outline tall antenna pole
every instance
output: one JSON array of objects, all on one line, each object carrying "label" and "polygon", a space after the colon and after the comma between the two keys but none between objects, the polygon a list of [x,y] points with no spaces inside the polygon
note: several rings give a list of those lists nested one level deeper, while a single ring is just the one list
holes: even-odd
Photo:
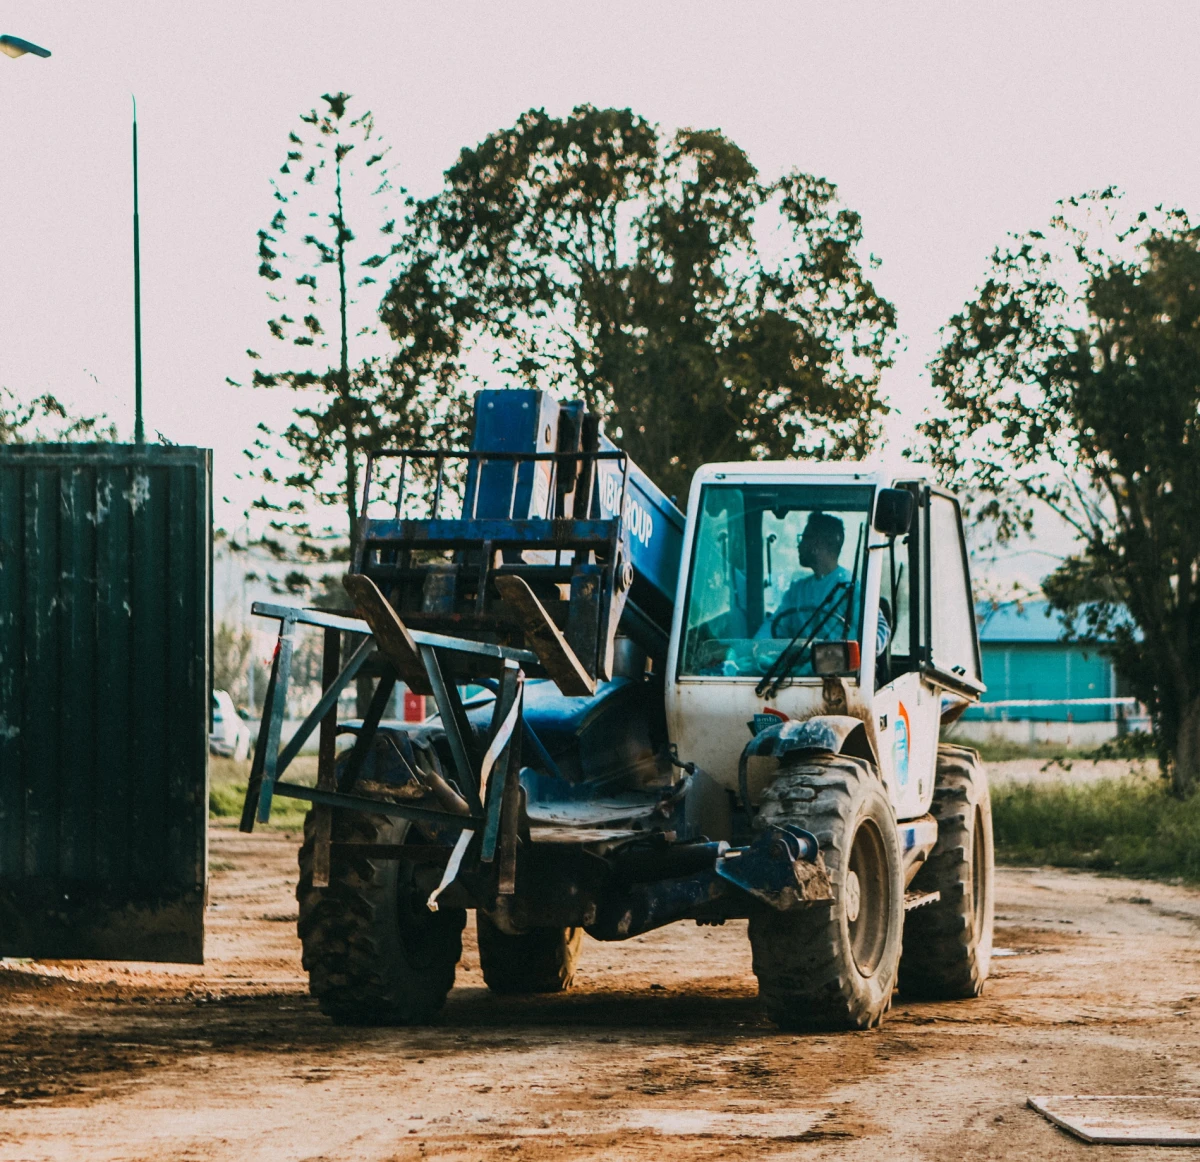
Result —
[{"label": "tall antenna pole", "polygon": [[136,96],[133,100],[132,152],[133,164],[133,228],[135,359],[135,423],[134,438],[136,444],[144,444],[142,388],[141,314],[140,309],[140,233],[138,203],[138,160]]}]

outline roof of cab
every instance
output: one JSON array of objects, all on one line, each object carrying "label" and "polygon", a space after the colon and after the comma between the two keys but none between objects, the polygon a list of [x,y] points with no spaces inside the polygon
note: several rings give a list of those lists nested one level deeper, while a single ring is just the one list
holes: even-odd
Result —
[{"label": "roof of cab", "polygon": [[869,461],[825,461],[793,459],[778,461],[748,461],[705,464],[696,471],[696,480],[709,480],[729,476],[766,476],[825,477],[861,480],[868,483],[890,484],[896,479],[925,481],[926,474],[918,470],[899,474],[880,463]]}]

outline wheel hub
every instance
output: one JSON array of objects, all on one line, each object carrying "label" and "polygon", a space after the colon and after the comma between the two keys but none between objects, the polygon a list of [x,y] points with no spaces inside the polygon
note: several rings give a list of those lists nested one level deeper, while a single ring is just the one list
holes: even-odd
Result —
[{"label": "wheel hub", "polygon": [[845,911],[848,922],[853,923],[858,920],[861,904],[861,885],[858,875],[854,870],[850,870],[846,876],[845,887]]},{"label": "wheel hub", "polygon": [[863,820],[854,834],[844,880],[844,910],[850,953],[859,972],[865,977],[873,975],[882,961],[888,942],[892,895],[888,873],[888,858],[882,835],[873,820]]}]

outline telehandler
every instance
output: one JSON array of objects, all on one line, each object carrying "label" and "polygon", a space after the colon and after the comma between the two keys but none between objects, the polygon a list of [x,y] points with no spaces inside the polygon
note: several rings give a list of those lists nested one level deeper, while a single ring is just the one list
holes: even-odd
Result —
[{"label": "telehandler", "polygon": [[[974,750],[939,743],[939,732],[983,693],[963,522],[956,497],[916,474],[897,480],[864,463],[756,462],[705,465],[694,474],[685,516],[610,439],[586,406],[527,389],[478,392],[471,449],[402,449],[371,457],[346,585],[357,616],[256,603],[254,613],[279,621],[279,636],[241,827],[268,820],[274,795],[309,800],[297,893],[304,964],[322,1011],[341,1023],[418,1025],[435,1019],[454,981],[467,910],[475,910],[482,974],[496,993],[554,992],[571,986],[584,935],[620,941],[682,919],[710,925],[744,917],[765,1011],[783,1028],[867,1028],[880,1022],[895,993],[942,1000],[979,995],[988,976],[993,927],[993,850],[987,776]],[[304,626],[324,630],[324,694],[289,742],[280,739],[296,632]],[[384,719],[398,682],[434,700],[438,713],[419,725]],[[320,732],[317,785],[286,781],[287,768],[314,729]],[[375,678],[373,699],[362,718],[338,721],[339,694],[361,677]]]}]

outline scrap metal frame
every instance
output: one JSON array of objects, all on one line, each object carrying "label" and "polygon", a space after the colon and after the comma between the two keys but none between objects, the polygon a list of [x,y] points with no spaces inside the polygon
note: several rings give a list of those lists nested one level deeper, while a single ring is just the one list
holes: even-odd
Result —
[{"label": "scrap metal frame", "polygon": [[[461,813],[356,793],[357,779],[404,659],[389,657],[388,639],[382,626],[378,656],[382,672],[369,709],[339,774],[334,767],[338,697],[377,649],[368,623],[360,618],[255,602],[253,613],[280,621],[279,635],[240,828],[249,832],[256,821],[267,822],[274,795],[310,802],[314,809],[313,887],[329,886],[331,850],[360,852],[374,859],[404,859],[441,868],[443,877],[426,902],[436,912],[439,897],[463,872],[475,907],[508,907],[500,902],[515,895],[518,845],[522,831],[521,744],[526,738],[538,763],[542,746],[523,720],[524,667],[537,668],[537,658],[530,652],[399,627],[412,638],[439,708],[463,801]],[[704,842],[701,863],[681,877],[664,867],[659,882],[635,882],[609,895],[588,930],[598,940],[622,939],[682,918],[722,919],[745,914],[745,896],[756,896],[777,908],[826,904],[832,897],[815,837],[799,829],[770,829],[745,848]],[[322,696],[289,741],[279,749],[296,626],[312,626],[324,630]],[[332,842],[333,808],[395,817],[424,825],[435,833],[412,844]],[[470,728],[457,688],[443,663],[469,662],[472,674],[491,668],[497,680],[483,679],[496,693],[490,728],[481,740]],[[304,786],[281,779],[307,739],[320,727],[318,785]],[[355,633],[365,638],[342,663],[342,634]]]},{"label": "scrap metal frame", "polygon": [[[357,778],[396,681],[395,669],[387,663],[340,778],[335,773],[338,698],[376,650],[368,623],[355,617],[258,602],[251,609],[255,615],[279,620],[279,636],[265,697],[263,723],[255,748],[240,827],[244,833],[269,820],[273,797],[280,796],[311,802],[316,810],[315,886],[328,884],[332,807],[386,815],[421,823],[484,835],[478,857],[490,863],[499,851],[501,891],[512,890],[519,797],[518,785],[520,732],[511,725],[521,721],[524,672],[538,669],[537,656],[527,651],[412,630],[445,730],[459,786],[470,808],[467,815],[353,793]],[[322,696],[281,750],[280,744],[297,626],[311,626],[324,630]],[[456,684],[447,680],[445,661],[469,660],[474,667],[494,670],[499,680],[495,712],[483,754],[474,742]],[[285,781],[281,778],[313,732],[320,729],[317,787]],[[364,638],[342,665],[342,634],[358,634]]]},{"label": "scrap metal frame", "polygon": [[[369,559],[373,550],[395,555],[397,549],[431,548],[456,550],[482,548],[478,585],[482,594],[492,572],[492,551],[498,549],[553,548],[558,569],[564,551],[588,552],[600,550],[613,559],[622,542],[630,462],[624,451],[514,452],[416,448],[380,450],[368,456],[362,494],[360,523],[353,558],[353,572],[369,572],[377,578],[404,571],[399,561],[373,562]],[[544,516],[516,518],[514,514],[521,470],[525,465],[550,464],[550,476],[547,486],[547,504],[552,509],[557,505],[561,466],[584,468],[591,474],[586,490],[588,508],[597,515],[557,515],[551,510]],[[431,511],[425,518],[403,517],[408,463],[433,460],[436,478]],[[493,463],[510,465],[510,479],[507,512],[486,517],[477,516],[483,469]],[[378,460],[399,459],[400,465],[392,517],[371,519],[369,513]],[[448,518],[441,515],[445,461],[462,459],[467,465],[465,488],[469,489],[461,516]],[[621,485],[616,513],[602,517],[593,479],[599,461],[619,463]],[[510,564],[499,571],[521,574],[529,569]],[[534,574],[545,575],[546,565],[535,566]],[[570,579],[570,566],[557,579]],[[477,599],[482,613],[482,598]]]},{"label": "scrap metal frame", "polygon": [[[611,674],[613,636],[626,608],[634,574],[631,562],[632,545],[624,517],[632,462],[623,451],[509,452],[416,448],[379,450],[368,458],[350,571],[381,585],[409,625],[447,634],[467,633],[529,644],[531,626],[558,640],[551,656],[565,660],[556,673],[552,663],[548,669],[566,694],[592,694],[595,680]],[[409,464],[431,464],[435,482],[429,515],[421,518],[404,517]],[[380,462],[399,460],[398,479],[391,515],[383,519],[369,515]],[[462,515],[449,518],[442,515],[446,461],[466,462]],[[532,479],[521,481],[524,469],[548,469],[543,514],[516,513],[521,489],[539,491]],[[599,492],[600,464],[615,463],[620,484],[615,511],[606,516]],[[445,572],[434,599],[425,590],[431,575],[430,553],[445,560],[433,572]],[[483,472],[492,467],[499,473],[480,517]],[[515,578],[539,587],[522,603],[523,588],[505,589]],[[547,606],[522,616],[523,606],[549,601],[559,611],[553,614]],[[566,585],[573,590],[569,604],[559,596]],[[559,491],[567,472],[573,491]],[[535,550],[541,559],[529,559],[526,550]],[[508,632],[523,629],[525,641]],[[412,586],[421,586],[422,597],[416,598]],[[631,609],[639,624],[647,620]]]}]

